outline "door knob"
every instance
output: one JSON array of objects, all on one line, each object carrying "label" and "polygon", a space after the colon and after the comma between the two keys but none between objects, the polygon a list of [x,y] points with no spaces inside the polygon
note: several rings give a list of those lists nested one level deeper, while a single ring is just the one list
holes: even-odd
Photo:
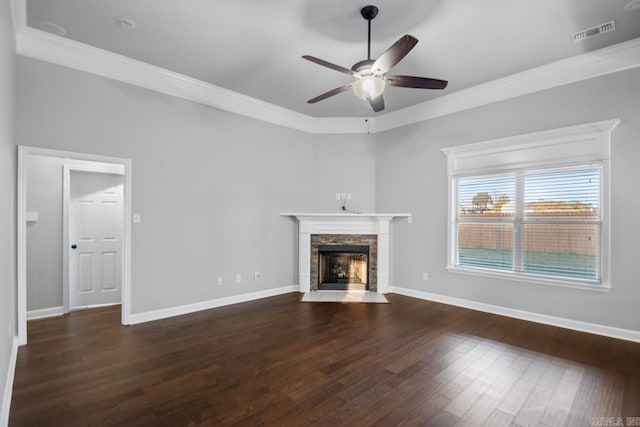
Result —
[{"label": "door knob", "polygon": [[71,247],[71,249],[76,249],[77,247],[77,245],[76,244],[72,244]]}]

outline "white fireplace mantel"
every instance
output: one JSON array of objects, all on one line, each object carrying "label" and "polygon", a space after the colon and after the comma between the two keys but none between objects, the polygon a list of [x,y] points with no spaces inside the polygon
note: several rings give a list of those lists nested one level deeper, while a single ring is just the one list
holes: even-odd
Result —
[{"label": "white fireplace mantel", "polygon": [[411,223],[412,215],[408,213],[283,213],[279,215],[296,218],[299,223],[299,292],[310,292],[311,274],[311,234],[373,234],[377,235],[378,252],[377,257],[377,293],[389,293],[390,241],[390,224],[394,219],[405,218]]}]

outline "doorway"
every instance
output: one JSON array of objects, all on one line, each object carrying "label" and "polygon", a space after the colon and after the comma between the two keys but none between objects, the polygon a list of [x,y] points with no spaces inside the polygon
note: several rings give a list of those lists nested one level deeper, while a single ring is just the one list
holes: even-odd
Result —
[{"label": "doorway", "polygon": [[[60,203],[63,217],[58,226],[59,243],[57,253],[62,255],[61,268],[63,277],[58,276],[62,295],[57,314],[65,313],[74,308],[85,308],[122,303],[122,324],[129,325],[130,307],[131,223],[131,160],[32,147],[18,146],[18,231],[18,343],[23,346],[27,341],[27,299],[31,300],[33,293],[27,293],[27,253],[34,247],[33,240],[27,248],[27,225],[47,217],[28,210],[29,177],[34,180],[28,165],[35,158],[46,158],[52,162],[61,164],[58,177],[62,193]],[[104,224],[101,219],[105,214],[108,218]]]}]

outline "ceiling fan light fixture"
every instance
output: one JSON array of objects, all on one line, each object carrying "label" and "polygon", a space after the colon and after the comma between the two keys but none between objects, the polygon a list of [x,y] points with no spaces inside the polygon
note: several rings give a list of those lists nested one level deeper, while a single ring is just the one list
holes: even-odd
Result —
[{"label": "ceiling fan light fixture", "polygon": [[382,94],[387,83],[392,86],[420,89],[442,89],[446,88],[448,81],[423,77],[391,75],[386,74],[418,44],[418,39],[408,34],[401,37],[377,59],[371,60],[371,22],[376,16],[378,12],[378,7],[371,5],[361,8],[361,14],[368,24],[367,59],[358,62],[349,69],[309,55],[304,54],[302,58],[342,73],[347,74],[356,80],[352,83],[346,84],[326,92],[306,102],[312,104],[346,91],[351,87],[356,96],[367,101],[375,113],[385,110],[385,103]]},{"label": "ceiling fan light fixture", "polygon": [[385,87],[385,83],[383,79],[377,76],[373,75],[369,75],[360,78],[356,80],[352,87],[355,94],[359,97],[363,99],[372,99],[376,98],[383,93]]}]

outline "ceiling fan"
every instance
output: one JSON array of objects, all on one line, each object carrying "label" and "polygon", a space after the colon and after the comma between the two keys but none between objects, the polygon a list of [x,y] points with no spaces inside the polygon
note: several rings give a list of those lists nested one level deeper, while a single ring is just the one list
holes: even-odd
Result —
[{"label": "ceiling fan", "polygon": [[378,8],[372,5],[361,8],[361,16],[368,21],[368,36],[367,59],[358,62],[349,69],[309,55],[304,55],[303,58],[310,61],[354,77],[354,82],[344,85],[329,91],[307,101],[312,104],[343,92],[351,88],[357,96],[368,101],[375,113],[384,110],[385,105],[382,93],[387,83],[392,86],[423,89],[445,89],[449,81],[422,77],[404,76],[386,76],[388,71],[405,57],[418,42],[418,39],[410,35],[404,35],[389,48],[376,60],[371,60],[371,21],[378,15]]}]

